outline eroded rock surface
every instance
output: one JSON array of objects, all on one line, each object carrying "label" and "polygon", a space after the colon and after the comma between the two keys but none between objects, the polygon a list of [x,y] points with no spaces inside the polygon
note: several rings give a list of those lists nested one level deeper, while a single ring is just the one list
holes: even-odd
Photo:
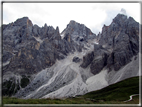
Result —
[{"label": "eroded rock surface", "polygon": [[139,43],[139,24],[131,17],[127,18],[127,16],[123,14],[118,14],[113,20],[109,26],[104,26],[101,33],[97,36],[91,32],[91,30],[84,25],[76,22],[72,20],[63,31],[60,36],[59,28],[54,29],[53,27],[46,24],[42,27],[32,24],[28,17],[24,17],[13,22],[7,25],[2,25],[3,32],[3,36],[2,40],[3,44],[3,50],[2,57],[3,65],[2,69],[3,73],[3,95],[14,96],[20,98],[55,98],[70,97],[84,94],[88,92],[100,89],[111,84],[130,77],[139,75],[138,72],[139,67],[138,63]]},{"label": "eroded rock surface", "polygon": [[[99,33],[97,38],[99,42],[99,45],[94,45],[94,50],[92,53],[92,55],[88,54],[89,55],[84,56],[83,62],[82,64],[81,66],[84,67],[83,65],[87,65],[85,66],[86,67],[90,64],[91,64],[90,68],[92,72],[93,73],[95,74],[102,70],[104,66],[108,66],[107,67],[112,69],[112,68],[116,71],[120,70],[121,68],[130,62],[132,57],[138,54],[139,50],[139,25],[132,17],[126,18],[128,17],[122,14],[118,14],[113,20],[113,22],[108,26],[103,25],[105,26],[102,29],[102,33]],[[92,56],[94,57],[91,57]],[[87,62],[89,63],[86,63]]]},{"label": "eroded rock surface", "polygon": [[[128,17],[122,14],[118,14],[113,20],[113,21],[109,26],[105,26],[105,24],[103,28],[102,27],[101,39],[99,40],[99,44],[101,44],[101,45],[109,50],[110,50],[111,54],[109,57],[108,62],[112,62],[111,63],[116,71],[118,70],[123,66],[130,62],[132,57],[138,54],[139,50],[139,25],[132,17],[126,18]],[[109,64],[110,66],[110,63]]]}]

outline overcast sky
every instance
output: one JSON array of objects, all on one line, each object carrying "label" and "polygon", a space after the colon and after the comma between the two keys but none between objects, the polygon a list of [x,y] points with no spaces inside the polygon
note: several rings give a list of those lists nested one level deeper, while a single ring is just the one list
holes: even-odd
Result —
[{"label": "overcast sky", "polygon": [[41,27],[44,26],[45,22],[49,27],[49,25],[54,27],[55,29],[58,25],[61,33],[66,27],[70,20],[74,20],[79,23],[84,24],[89,28],[96,34],[98,34],[98,32],[102,30],[102,27],[105,23],[105,25],[109,25],[112,21],[113,18],[119,13],[122,8],[125,9],[128,16],[128,17],[131,16],[138,22],[140,22],[140,4],[138,3],[3,3],[3,24],[7,24],[15,21],[19,18],[21,18],[27,16],[31,20],[33,24],[36,24]]}]

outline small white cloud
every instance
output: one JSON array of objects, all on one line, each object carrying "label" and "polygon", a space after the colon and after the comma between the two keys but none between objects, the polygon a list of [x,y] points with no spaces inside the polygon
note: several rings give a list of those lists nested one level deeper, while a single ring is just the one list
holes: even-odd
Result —
[{"label": "small white cloud", "polygon": [[118,13],[126,15],[127,17],[126,10],[122,8],[120,12]]}]

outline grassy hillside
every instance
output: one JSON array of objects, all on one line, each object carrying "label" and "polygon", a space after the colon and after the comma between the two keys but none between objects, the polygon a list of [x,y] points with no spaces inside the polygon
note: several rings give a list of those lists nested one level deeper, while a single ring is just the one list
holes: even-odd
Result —
[{"label": "grassy hillside", "polygon": [[134,96],[132,101],[126,102],[123,101],[128,100],[130,95],[135,94],[139,94],[139,77],[132,77],[134,78],[130,78],[117,83],[104,88],[100,90],[94,91],[86,94],[82,96],[78,96],[74,98],[60,99],[30,99],[24,100],[26,99],[20,99],[7,97],[3,97],[3,104],[138,104],[139,102],[139,96]]},{"label": "grassy hillside", "polygon": [[133,94],[139,94],[139,77],[134,77],[127,79],[117,83],[111,85],[100,90],[91,92],[84,95],[81,97],[87,98],[91,98],[97,100],[112,101],[112,100],[119,101],[123,101],[129,99],[129,96]]}]

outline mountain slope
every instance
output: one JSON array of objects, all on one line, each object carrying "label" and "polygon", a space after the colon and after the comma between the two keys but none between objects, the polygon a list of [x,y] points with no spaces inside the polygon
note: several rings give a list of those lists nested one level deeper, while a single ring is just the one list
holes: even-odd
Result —
[{"label": "mountain slope", "polygon": [[[6,86],[4,85],[9,85],[8,80],[12,81],[13,84],[17,84],[17,88],[14,89],[15,91],[20,88],[25,88],[20,86],[23,76],[27,78],[29,81],[33,81],[32,80],[37,73],[43,69],[47,68],[55,64],[56,60],[56,59],[60,60],[65,58],[69,52],[71,52],[75,51],[75,47],[65,40],[61,38],[58,27],[57,26],[56,31],[53,27],[45,25],[45,26],[41,28],[36,25],[33,26],[30,20],[30,27],[28,23],[29,19],[26,17],[23,18],[19,19],[13,23],[7,25],[3,25],[3,72],[4,76],[3,77],[4,87]],[[8,92],[9,88],[8,89],[4,90]],[[19,41],[21,42],[16,42]]]},{"label": "mountain slope", "polygon": [[[139,95],[135,96],[131,101],[125,102],[124,101],[128,100],[130,95],[137,94],[139,94],[139,77],[133,77],[128,79],[127,79],[117,83],[111,85],[99,90],[88,93],[82,96],[78,96],[70,98],[64,99],[31,99],[19,99],[15,98],[3,97],[3,104],[137,104],[139,103]],[[119,105],[115,105],[117,106]]]},{"label": "mountain slope", "polygon": [[[84,68],[90,65],[91,72],[94,74],[96,74],[100,72],[104,67],[108,68],[110,73],[113,76],[118,74],[117,72],[121,71],[122,68],[133,61],[132,60],[134,56],[136,61],[137,58],[136,64],[137,63],[136,67],[134,63],[130,66],[133,66],[134,67],[131,67],[132,69],[135,68],[135,73],[134,75],[138,75],[139,66],[138,66],[139,61],[138,57],[139,47],[139,24],[132,18],[131,17],[127,18],[128,17],[122,14],[118,14],[113,20],[113,22],[108,26],[103,25],[105,26],[102,29],[102,33],[99,34],[97,38],[99,42],[99,45],[94,45],[94,51],[92,52],[92,56],[91,60],[87,60],[91,57],[90,56],[89,54],[85,56],[84,57],[83,62],[81,66]],[[126,71],[122,70],[125,71],[122,73],[129,71],[131,69],[125,69]],[[129,72],[129,76],[131,77],[131,75]],[[127,77],[127,73],[124,78]],[[121,75],[125,76],[123,74]],[[133,75],[133,73],[131,74]],[[122,81],[122,78],[121,79]]]},{"label": "mountain slope", "polygon": [[15,97],[27,99],[32,98],[55,98],[70,97],[78,95],[82,95],[91,91],[97,90],[105,87],[111,84],[115,83],[124,79],[139,75],[139,55],[138,57],[139,49],[139,24],[131,18],[127,18],[125,15],[119,14],[113,19],[113,22],[108,26],[104,26],[102,32],[96,38],[96,35],[92,33],[90,29],[85,26],[74,21],[71,21],[60,35],[58,26],[55,30],[52,26],[47,26],[46,24],[41,28],[36,25],[33,25],[31,21],[26,17],[17,20],[13,23],[8,24],[2,26],[3,32],[3,52],[2,56],[3,64],[3,81],[2,85],[3,95],[15,96]]},{"label": "mountain slope", "polygon": [[138,77],[134,77],[127,79],[124,80],[114,84],[108,86],[102,89],[96,91],[90,92],[82,96],[82,97],[87,98],[89,98],[97,100],[112,101],[123,101],[128,100],[130,95],[137,94],[139,94],[139,75]]}]

